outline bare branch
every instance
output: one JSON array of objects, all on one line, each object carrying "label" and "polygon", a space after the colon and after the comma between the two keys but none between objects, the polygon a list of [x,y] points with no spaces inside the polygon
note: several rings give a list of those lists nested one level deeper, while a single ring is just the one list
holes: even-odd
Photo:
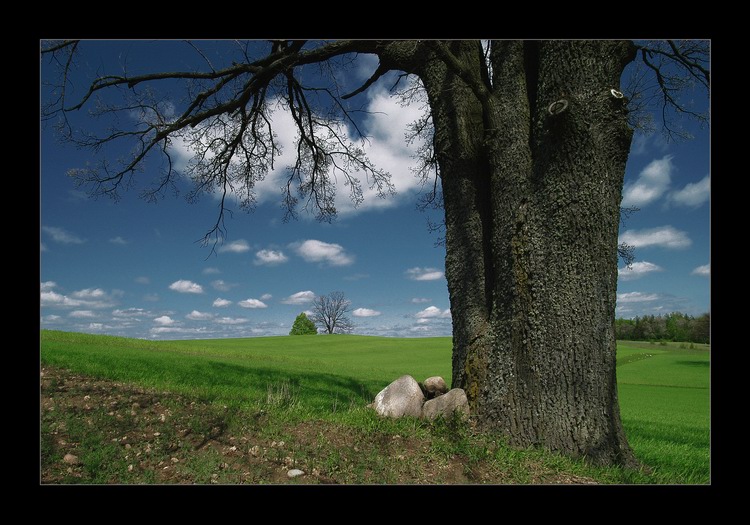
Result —
[{"label": "bare branch", "polygon": [[342,99],[348,99],[366,90],[382,76],[390,70],[381,64],[379,64],[372,76],[359,88],[352,92],[341,96]]}]

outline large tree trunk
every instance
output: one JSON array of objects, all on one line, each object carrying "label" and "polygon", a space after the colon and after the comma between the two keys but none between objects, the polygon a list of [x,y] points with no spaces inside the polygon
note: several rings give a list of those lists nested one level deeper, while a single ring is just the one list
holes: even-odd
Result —
[{"label": "large tree trunk", "polygon": [[625,65],[634,57],[629,42],[546,42],[502,42],[492,48],[492,80],[477,74],[492,95],[483,98],[466,83],[467,72],[480,72],[485,64],[478,43],[454,42],[448,47],[464,69],[463,73],[439,60],[426,60],[420,75],[430,98],[446,216],[446,269],[453,320],[453,387],[465,388],[474,415],[482,426],[503,432],[513,446],[540,446],[602,464],[636,464],[622,429],[617,398],[614,317],[616,299],[618,226],[622,184],[632,133],[627,124],[624,102],[616,91]]}]

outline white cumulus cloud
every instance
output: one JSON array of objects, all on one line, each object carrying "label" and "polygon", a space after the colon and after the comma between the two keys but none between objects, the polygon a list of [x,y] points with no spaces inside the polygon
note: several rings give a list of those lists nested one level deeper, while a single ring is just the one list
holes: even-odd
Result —
[{"label": "white cumulus cloud", "polygon": [[208,320],[213,319],[214,315],[210,313],[205,313],[195,310],[194,310],[185,316],[187,319],[194,320]]},{"label": "white cumulus cloud", "polygon": [[258,299],[249,298],[238,302],[238,305],[244,308],[257,309],[267,308],[267,305]]},{"label": "white cumulus cloud", "polygon": [[654,247],[661,247],[671,249],[681,249],[691,247],[692,241],[688,236],[687,232],[680,231],[671,226],[663,226],[654,228],[638,230],[628,230],[622,233],[618,243],[624,243],[639,248]]},{"label": "white cumulus cloud", "polygon": [[203,293],[203,289],[202,286],[189,280],[178,280],[169,285],[169,289],[177,292],[184,293],[194,293],[196,294]]},{"label": "white cumulus cloud", "polygon": [[42,230],[51,237],[53,241],[63,244],[81,244],[87,241],[78,236],[59,227],[42,226]]},{"label": "white cumulus cloud", "polygon": [[707,176],[700,181],[695,183],[690,183],[680,190],[672,192],[669,196],[669,202],[679,205],[696,208],[709,201],[710,197],[710,176]]},{"label": "white cumulus cloud", "polygon": [[691,273],[693,275],[708,277],[710,276],[710,262],[709,264],[703,265],[695,268]]},{"label": "white cumulus cloud", "polygon": [[234,241],[226,245],[221,246],[218,251],[222,252],[239,253],[244,253],[250,251],[250,246],[248,242],[243,239],[239,239],[241,240]]},{"label": "white cumulus cloud", "polygon": [[49,291],[58,286],[57,285],[54,281],[45,281],[47,282],[42,282],[40,283],[40,287],[41,291]]},{"label": "white cumulus cloud", "polygon": [[153,322],[161,326],[169,326],[174,324],[175,322],[171,317],[164,315],[153,319]]},{"label": "white cumulus cloud", "polygon": [[93,311],[89,310],[75,310],[75,311],[70,312],[69,317],[78,318],[92,318],[96,317],[96,315]]},{"label": "white cumulus cloud", "polygon": [[306,304],[313,301],[315,298],[314,292],[307,290],[309,291],[301,291],[294,294],[281,301],[283,304],[298,305]]},{"label": "white cumulus cloud", "polygon": [[217,290],[219,291],[223,291],[225,292],[231,290],[231,289],[233,285],[230,284],[225,282],[224,280],[219,279],[211,282],[212,287]]},{"label": "white cumulus cloud", "polygon": [[625,293],[617,294],[617,303],[634,303],[655,301],[660,299],[659,295],[654,293],[648,294],[640,292],[631,292]]},{"label": "white cumulus cloud", "polygon": [[131,307],[126,309],[117,309],[112,311],[113,317],[119,317],[132,318],[145,316],[150,314],[149,312],[141,308],[135,308]]},{"label": "white cumulus cloud", "polygon": [[126,245],[130,242],[119,236],[113,238],[109,239],[109,242],[113,244],[122,245]]},{"label": "white cumulus cloud", "polygon": [[232,304],[232,301],[227,300],[222,298],[218,298],[213,301],[212,306],[217,307],[226,307]]},{"label": "white cumulus cloud", "polygon": [[256,258],[254,262],[255,265],[267,265],[272,266],[282,264],[288,261],[288,257],[281,251],[277,251],[268,249],[264,249],[256,252]]},{"label": "white cumulus cloud", "polygon": [[414,315],[419,319],[443,318],[447,318],[451,316],[450,309],[442,310],[434,306],[430,306]]},{"label": "white cumulus cloud", "polygon": [[308,262],[314,262],[327,263],[333,266],[343,266],[352,264],[354,261],[354,257],[347,253],[341,245],[333,243],[327,243],[322,241],[310,239],[300,243],[295,243],[290,246],[295,252]]},{"label": "white cumulus cloud", "polygon": [[428,298],[412,298],[411,301],[411,303],[418,304],[430,302],[430,299]]},{"label": "white cumulus cloud", "polygon": [[247,323],[249,319],[243,318],[239,318],[223,317],[216,320],[216,323],[224,325],[234,325]]},{"label": "white cumulus cloud", "polygon": [[268,293],[261,295],[260,299],[264,301],[270,300],[273,296],[270,294]]},{"label": "white cumulus cloud", "polygon": [[364,308],[358,308],[352,311],[352,315],[355,317],[373,317],[381,315],[381,312],[376,310]]},{"label": "white cumulus cloud", "polygon": [[415,267],[409,269],[405,272],[408,278],[413,280],[422,281],[438,280],[444,277],[444,272],[438,269],[434,268],[427,268]]},{"label": "white cumulus cloud", "polygon": [[632,263],[629,269],[626,265],[626,267],[620,268],[618,270],[619,277],[624,281],[633,280],[640,278],[650,273],[663,271],[663,268],[653,263],[642,261]]},{"label": "white cumulus cloud", "polygon": [[672,161],[673,156],[667,155],[661,159],[654,160],[645,167],[641,172],[635,182],[624,185],[623,191],[622,206],[644,206],[658,199],[668,190],[671,180],[671,174],[674,168]]}]

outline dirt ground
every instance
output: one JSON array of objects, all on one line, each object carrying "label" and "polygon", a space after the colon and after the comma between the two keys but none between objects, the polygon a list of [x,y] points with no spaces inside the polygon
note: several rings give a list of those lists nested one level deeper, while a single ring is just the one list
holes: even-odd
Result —
[{"label": "dirt ground", "polygon": [[[379,432],[370,433],[319,420],[285,424],[271,419],[262,409],[239,413],[228,408],[167,392],[160,392],[114,381],[89,377],[59,368],[44,366],[40,375],[40,484],[438,484],[502,484],[520,482],[490,461],[477,461],[460,455],[442,454],[427,440]],[[591,484],[594,480],[530,465],[525,483],[560,484]],[[305,473],[294,478],[288,475],[295,468]]]}]

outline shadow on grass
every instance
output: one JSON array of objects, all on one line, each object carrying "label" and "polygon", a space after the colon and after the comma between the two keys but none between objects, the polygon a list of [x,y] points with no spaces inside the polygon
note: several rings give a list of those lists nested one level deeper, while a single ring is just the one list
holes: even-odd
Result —
[{"label": "shadow on grass", "polygon": [[682,361],[676,361],[675,364],[689,366],[698,367],[702,367],[706,368],[710,367],[710,361],[684,360]]}]

